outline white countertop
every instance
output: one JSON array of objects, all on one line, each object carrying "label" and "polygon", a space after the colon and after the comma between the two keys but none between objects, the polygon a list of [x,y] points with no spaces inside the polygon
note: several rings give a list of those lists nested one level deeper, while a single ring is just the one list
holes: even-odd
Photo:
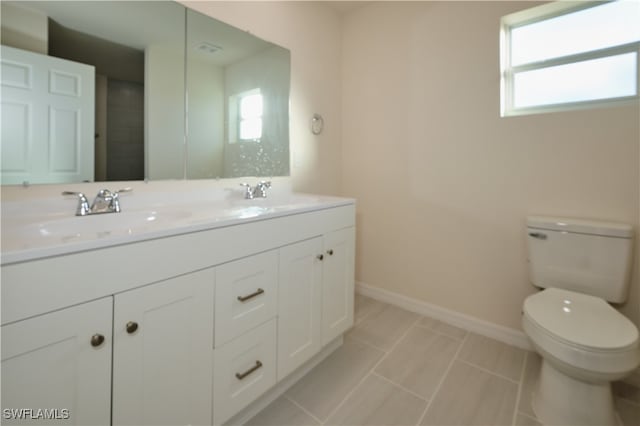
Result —
[{"label": "white countertop", "polygon": [[216,191],[182,193],[126,193],[121,195],[122,212],[79,217],[74,215],[76,202],[73,197],[64,199],[58,196],[20,201],[2,202],[1,264],[5,265],[73,253],[212,229],[341,206],[355,203],[355,199],[295,193],[275,193],[263,199],[244,200],[240,191],[220,190]]}]

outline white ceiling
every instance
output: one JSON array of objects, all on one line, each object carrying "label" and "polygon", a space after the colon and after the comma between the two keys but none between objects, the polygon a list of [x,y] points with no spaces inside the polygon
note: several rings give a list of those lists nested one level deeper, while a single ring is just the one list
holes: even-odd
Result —
[{"label": "white ceiling", "polygon": [[[26,7],[40,12],[67,28],[140,50],[144,50],[148,46],[158,44],[174,44],[178,46],[184,42],[184,7],[178,3],[163,1],[148,2],[144,1],[49,1],[27,1]],[[220,66],[230,64],[273,46],[272,45],[246,32],[196,12],[190,12],[187,39],[190,54],[195,55],[204,61]],[[205,54],[196,48],[203,42],[223,48],[214,54]],[[153,7],[153,16],[149,15],[149,7]],[[16,2],[22,5],[26,2]]]}]

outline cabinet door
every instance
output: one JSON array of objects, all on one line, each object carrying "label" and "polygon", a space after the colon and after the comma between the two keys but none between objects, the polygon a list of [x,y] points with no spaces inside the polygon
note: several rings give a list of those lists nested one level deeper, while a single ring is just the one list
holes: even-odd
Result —
[{"label": "cabinet door", "polygon": [[282,379],[318,352],[321,347],[321,298],[322,262],[318,257],[322,252],[322,237],[318,237],[287,246],[280,249],[280,272],[278,316],[278,380]]},{"label": "cabinet door", "polygon": [[[42,424],[105,425],[110,423],[111,365],[112,296],[4,326],[2,330],[2,396],[3,424]],[[8,419],[4,416],[8,410],[33,409],[25,420]],[[29,420],[29,416],[52,415],[61,420],[54,420],[50,417]],[[47,413],[37,409],[55,410]]]},{"label": "cabinet door", "polygon": [[214,269],[207,269],[120,294],[115,296],[114,315],[114,348],[113,425],[158,425],[211,424],[212,408],[213,295],[214,285]]},{"label": "cabinet door", "polygon": [[355,228],[351,227],[329,233],[324,236],[324,250],[322,296],[322,346],[327,344],[350,328],[353,324],[354,306],[354,262],[355,240]]}]

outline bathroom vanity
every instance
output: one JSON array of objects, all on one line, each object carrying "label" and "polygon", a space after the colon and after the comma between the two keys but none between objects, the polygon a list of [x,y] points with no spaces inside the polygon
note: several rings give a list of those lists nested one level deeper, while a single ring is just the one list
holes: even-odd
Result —
[{"label": "bathroom vanity", "polygon": [[[298,369],[343,334],[353,323],[355,204],[351,199],[288,194],[259,200],[219,198],[158,205],[144,204],[116,214],[75,217],[72,209],[63,216],[50,215],[35,221],[27,214],[11,215],[13,206],[3,203],[2,280],[2,409],[34,409],[29,415],[55,415],[64,424],[134,424],[139,425],[222,424]],[[166,199],[181,199],[181,195],[170,195]],[[58,410],[44,413],[36,409]]]}]

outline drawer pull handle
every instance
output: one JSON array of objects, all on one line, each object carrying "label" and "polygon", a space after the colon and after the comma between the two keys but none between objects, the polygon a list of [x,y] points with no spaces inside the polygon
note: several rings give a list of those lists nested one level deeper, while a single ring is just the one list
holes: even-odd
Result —
[{"label": "drawer pull handle", "polygon": [[238,380],[243,380],[243,379],[263,366],[263,365],[259,360],[255,362],[255,365],[248,370],[243,373],[236,373],[235,375]]},{"label": "drawer pull handle", "polygon": [[90,343],[91,341],[91,346],[95,347],[99,347],[104,342],[105,338],[103,335],[99,334],[94,334],[91,338]]},{"label": "drawer pull handle", "polygon": [[333,249],[329,249],[328,251],[327,249],[327,254],[331,256],[335,253],[334,252]]},{"label": "drawer pull handle", "polygon": [[245,296],[239,296],[238,295],[237,300],[241,302],[245,302],[255,297],[264,293],[265,292],[263,289],[259,288],[253,293]]},{"label": "drawer pull handle", "polygon": [[535,232],[531,232],[530,231],[529,236],[542,240],[546,240],[547,239],[547,235],[543,233]]}]

